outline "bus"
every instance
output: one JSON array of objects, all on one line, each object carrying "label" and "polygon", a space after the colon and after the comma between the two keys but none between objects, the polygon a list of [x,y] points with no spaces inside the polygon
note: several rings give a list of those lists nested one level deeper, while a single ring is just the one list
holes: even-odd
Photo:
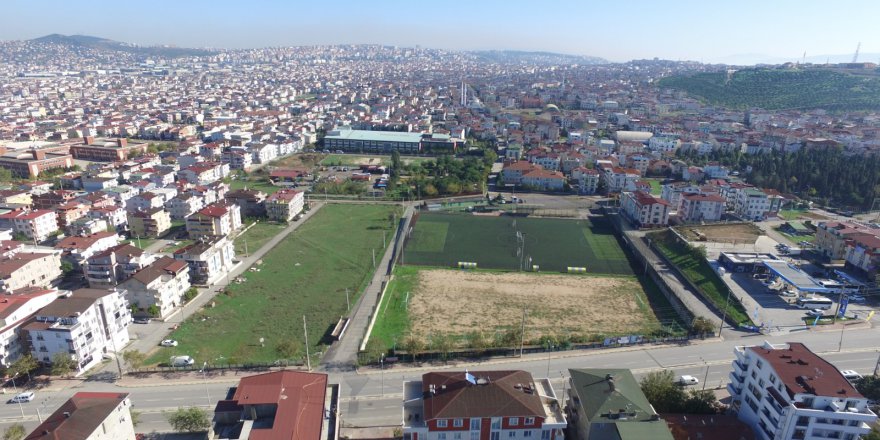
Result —
[{"label": "bus", "polygon": [[830,310],[833,304],[833,301],[827,298],[814,297],[810,298],[799,298],[797,302],[798,307],[805,309],[813,309]]}]

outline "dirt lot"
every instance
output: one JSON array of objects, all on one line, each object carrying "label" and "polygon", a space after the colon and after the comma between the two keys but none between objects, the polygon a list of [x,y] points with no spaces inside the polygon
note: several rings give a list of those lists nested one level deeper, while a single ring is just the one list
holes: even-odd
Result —
[{"label": "dirt lot", "polygon": [[686,238],[689,242],[698,242],[703,241],[719,243],[731,243],[742,244],[749,243],[753,244],[762,233],[758,227],[751,223],[738,223],[740,224],[700,225],[696,225],[682,226],[675,229]]},{"label": "dirt lot", "polygon": [[436,332],[445,332],[456,335],[463,335],[475,330],[481,330],[488,336],[521,324],[523,309],[527,309],[526,340],[537,340],[540,336],[551,334],[562,335],[619,334],[636,333],[658,325],[656,319],[649,309],[641,286],[634,278],[568,275],[549,275],[510,273],[465,272],[452,270],[424,270],[419,273],[418,291],[411,297],[409,312],[414,332],[423,337]]}]

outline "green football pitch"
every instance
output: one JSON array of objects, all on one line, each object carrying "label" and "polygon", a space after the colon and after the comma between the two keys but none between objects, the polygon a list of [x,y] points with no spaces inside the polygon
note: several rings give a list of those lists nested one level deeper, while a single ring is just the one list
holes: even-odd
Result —
[{"label": "green football pitch", "polygon": [[458,262],[477,262],[478,268],[510,270],[530,269],[532,265],[538,265],[541,271],[567,272],[567,267],[585,267],[588,273],[615,274],[633,274],[632,269],[611,228],[604,219],[581,220],[501,216],[481,216],[459,213],[429,213],[422,213],[410,231],[403,255],[403,264],[428,266],[457,267]]}]

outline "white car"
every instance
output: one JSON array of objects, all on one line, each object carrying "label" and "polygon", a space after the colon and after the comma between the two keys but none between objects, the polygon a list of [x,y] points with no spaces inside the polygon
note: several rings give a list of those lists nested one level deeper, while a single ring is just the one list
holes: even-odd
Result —
[{"label": "white car", "polygon": [[18,394],[8,401],[8,403],[24,403],[29,402],[33,400],[35,396],[34,392],[29,391]]},{"label": "white car", "polygon": [[178,346],[178,342],[175,340],[171,339],[167,339],[160,342],[160,345],[164,347],[174,347]]},{"label": "white car", "polygon": [[695,377],[691,375],[681,375],[678,380],[678,384],[683,386],[694,385],[698,384],[699,382],[698,378]]},{"label": "white car", "polygon": [[841,373],[847,380],[851,382],[855,380],[863,378],[862,377],[862,375],[857,372],[853,370],[840,370]]},{"label": "white car", "polygon": [[821,309],[813,309],[809,311],[808,310],[807,315],[814,317],[820,317],[824,315],[824,311]]},{"label": "white car", "polygon": [[856,302],[863,302],[866,300],[864,296],[858,295],[848,295],[848,299],[851,301]]}]

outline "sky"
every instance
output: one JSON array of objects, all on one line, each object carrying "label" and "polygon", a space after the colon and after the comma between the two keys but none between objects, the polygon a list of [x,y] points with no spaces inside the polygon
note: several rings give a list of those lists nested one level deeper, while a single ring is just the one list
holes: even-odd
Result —
[{"label": "sky", "polygon": [[3,0],[0,10],[0,40],[24,40],[53,33],[90,35],[143,45],[164,44],[188,47],[242,48],[328,44],[379,44],[459,50],[509,49],[536,50],[601,57],[613,61],[650,58],[715,62],[797,61],[807,52],[807,58],[838,54],[850,59],[860,41],[863,61],[880,62],[880,31],[875,23],[880,15],[880,0],[822,0],[632,0],[628,2],[607,0],[448,0],[444,1],[350,0],[149,0]]}]

